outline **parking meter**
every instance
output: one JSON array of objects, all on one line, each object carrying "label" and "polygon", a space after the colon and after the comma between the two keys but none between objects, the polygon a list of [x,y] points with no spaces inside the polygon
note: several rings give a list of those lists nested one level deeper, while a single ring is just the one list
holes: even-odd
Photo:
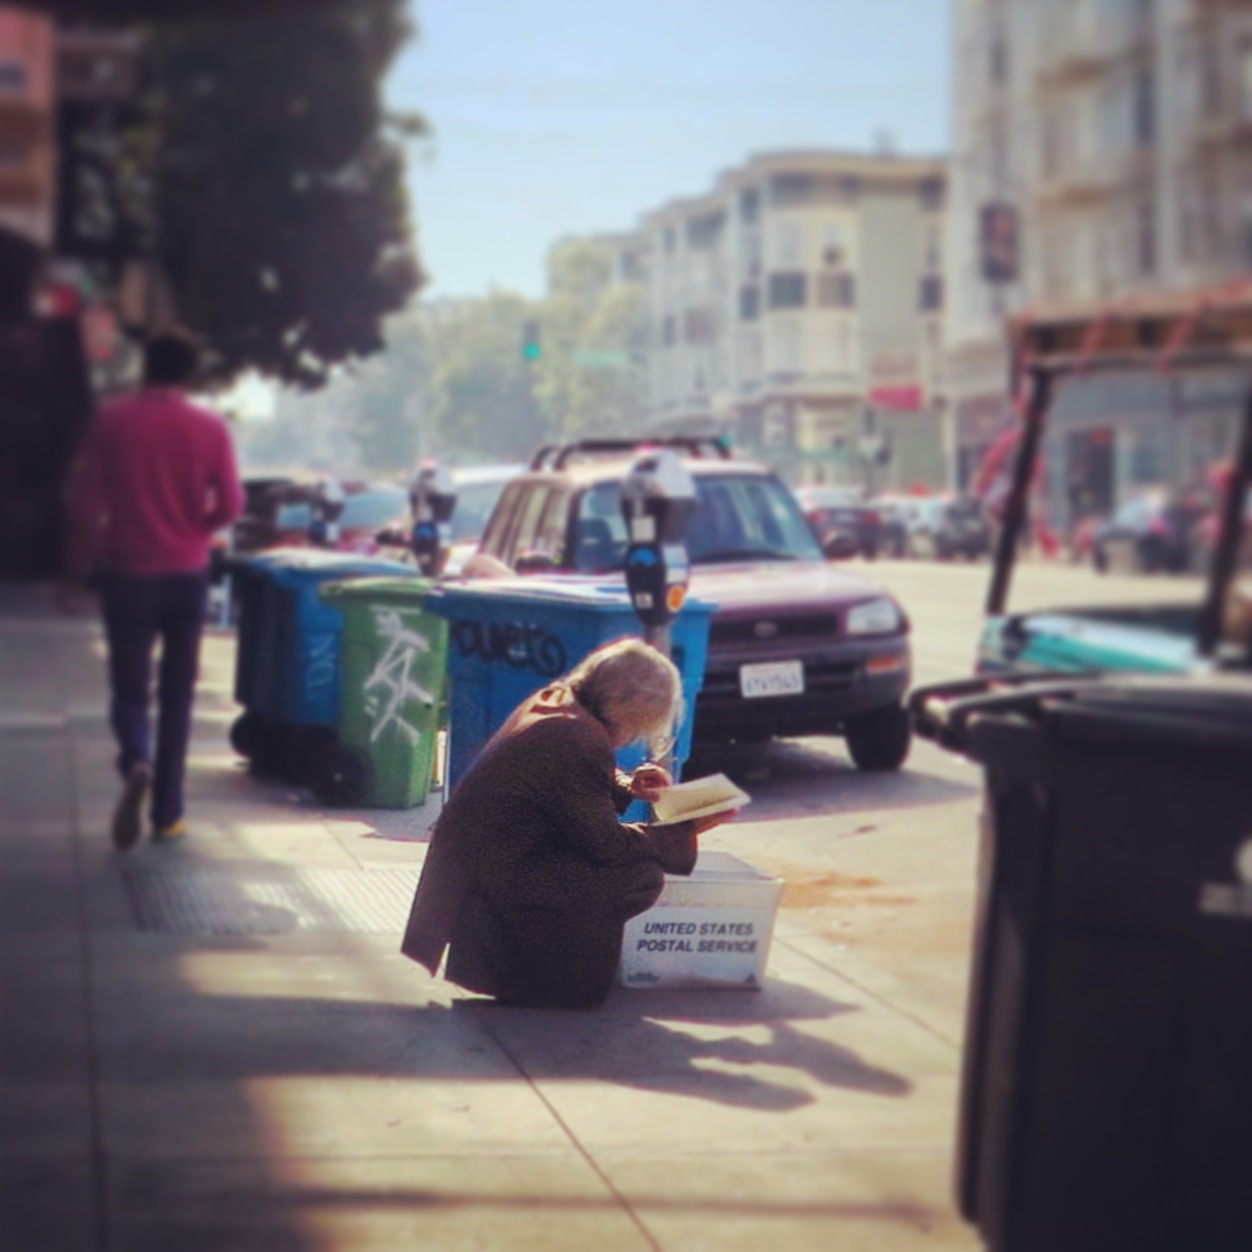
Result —
[{"label": "parking meter", "polygon": [[632,604],[653,642],[680,610],[686,598],[690,568],[685,541],[688,524],[696,506],[695,483],[675,452],[667,449],[645,453],[636,460],[623,484],[621,508],[627,527],[628,546],[625,561],[625,573]]},{"label": "parking meter", "polygon": [[312,543],[320,547],[335,547],[340,539],[340,520],[345,509],[346,496],[342,486],[336,478],[319,482],[312,499],[309,535]]},{"label": "parking meter", "polygon": [[434,463],[422,465],[410,484],[410,500],[413,522],[410,538],[410,547],[421,573],[430,576],[436,576],[442,569],[451,540],[451,522],[457,498],[455,485],[448,470]]}]

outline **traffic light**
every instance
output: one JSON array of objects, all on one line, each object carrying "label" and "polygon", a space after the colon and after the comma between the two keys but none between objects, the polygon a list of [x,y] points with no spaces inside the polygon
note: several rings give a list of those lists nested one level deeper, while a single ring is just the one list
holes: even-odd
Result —
[{"label": "traffic light", "polygon": [[526,361],[535,361],[539,359],[542,353],[542,349],[539,324],[537,320],[528,319],[523,325],[521,352],[522,359]]},{"label": "traffic light", "polygon": [[993,203],[982,204],[979,215],[979,245],[982,276],[989,283],[1010,284],[1017,281],[1019,268],[1019,216],[1016,207],[1010,203]]}]

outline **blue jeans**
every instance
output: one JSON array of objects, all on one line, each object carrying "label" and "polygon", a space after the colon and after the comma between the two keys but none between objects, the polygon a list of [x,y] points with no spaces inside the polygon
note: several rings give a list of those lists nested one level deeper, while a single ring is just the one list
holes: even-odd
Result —
[{"label": "blue jeans", "polygon": [[138,761],[151,761],[150,694],[153,647],[159,638],[161,651],[158,685],[158,721],[151,814],[152,823],[158,828],[169,827],[184,816],[183,783],[208,586],[207,573],[145,576],[109,575],[100,584],[108,645],[112,727],[119,746],[118,767],[124,778]]}]

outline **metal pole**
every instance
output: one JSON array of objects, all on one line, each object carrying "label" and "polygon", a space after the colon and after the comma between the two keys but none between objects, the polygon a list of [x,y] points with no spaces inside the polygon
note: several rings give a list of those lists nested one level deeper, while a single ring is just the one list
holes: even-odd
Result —
[{"label": "metal pole", "polygon": [[1227,596],[1236,570],[1242,543],[1245,501],[1252,478],[1252,387],[1246,400],[1238,451],[1234,459],[1222,511],[1220,532],[1213,556],[1205,599],[1202,606],[1197,629],[1197,651],[1201,657],[1212,657],[1221,638]]},{"label": "metal pole", "polygon": [[1003,613],[1007,600],[1020,535],[1026,516],[1028,500],[1051,399],[1052,375],[1046,367],[1038,366],[1031,369],[1031,391],[1001,531],[999,537],[991,582],[984,611],[989,617]]}]

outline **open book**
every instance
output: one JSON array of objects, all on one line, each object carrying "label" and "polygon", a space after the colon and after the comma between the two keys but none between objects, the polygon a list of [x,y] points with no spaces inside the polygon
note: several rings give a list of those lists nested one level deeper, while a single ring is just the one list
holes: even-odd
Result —
[{"label": "open book", "polygon": [[722,773],[669,786],[662,790],[653,805],[654,818],[659,823],[671,823],[690,820],[740,808],[750,802],[750,796]]}]

